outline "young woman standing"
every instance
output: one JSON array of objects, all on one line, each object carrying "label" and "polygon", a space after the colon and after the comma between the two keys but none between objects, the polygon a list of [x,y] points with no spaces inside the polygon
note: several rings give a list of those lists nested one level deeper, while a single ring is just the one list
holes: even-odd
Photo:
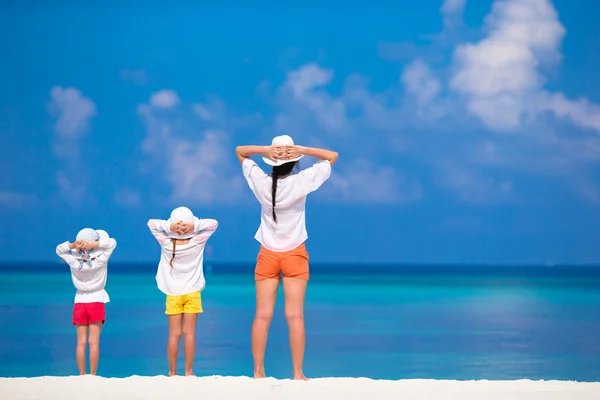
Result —
[{"label": "young woman standing", "polygon": [[[271,146],[239,146],[236,150],[236,154],[242,166],[244,176],[256,198],[261,205],[261,222],[255,238],[260,244],[255,272],[256,290],[256,313],[252,329],[252,350],[254,361],[254,378],[265,378],[264,357],[269,329],[273,314],[281,273],[283,273],[283,282],[285,305],[285,315],[289,329],[289,336],[293,365],[294,379],[306,380],[302,368],[305,347],[304,308],[304,299],[309,276],[308,253],[304,244],[308,237],[305,224],[305,212],[306,196],[320,187],[330,176],[332,167],[337,160],[338,154],[332,151],[295,145],[291,137],[285,135],[274,138]],[[320,160],[312,166],[293,175],[292,170],[303,156],[311,156]],[[261,155],[265,163],[273,167],[271,174],[266,174],[250,157],[254,155]]]}]

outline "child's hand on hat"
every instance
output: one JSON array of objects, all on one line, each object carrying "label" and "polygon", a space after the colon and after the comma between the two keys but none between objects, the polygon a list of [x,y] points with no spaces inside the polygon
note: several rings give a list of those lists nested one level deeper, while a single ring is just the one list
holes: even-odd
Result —
[{"label": "child's hand on hat", "polygon": [[194,230],[194,223],[184,223],[181,221],[176,222],[178,223],[171,224],[170,229],[171,232],[176,233],[180,235],[188,234]]},{"label": "child's hand on hat", "polygon": [[169,230],[174,233],[180,234],[180,232],[182,229],[183,222],[181,221],[179,221],[170,225]]},{"label": "child's hand on hat", "polygon": [[99,242],[97,241],[94,242],[82,241],[81,246],[82,249],[86,250],[90,250],[99,246]]},{"label": "child's hand on hat", "polygon": [[69,245],[70,249],[81,249],[83,244],[83,242],[82,240],[78,240],[73,243]]},{"label": "child's hand on hat", "polygon": [[194,228],[194,224],[195,223],[192,222],[188,223],[182,224],[182,232],[179,234],[188,234],[193,232]]}]

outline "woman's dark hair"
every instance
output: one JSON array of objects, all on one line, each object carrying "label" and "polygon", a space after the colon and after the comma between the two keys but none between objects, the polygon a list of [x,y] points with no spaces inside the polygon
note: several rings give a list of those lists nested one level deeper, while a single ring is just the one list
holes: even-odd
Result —
[{"label": "woman's dark hair", "polygon": [[275,211],[276,199],[277,185],[278,177],[283,176],[290,174],[293,168],[298,165],[298,161],[293,162],[289,162],[278,166],[274,166],[272,169],[272,213],[273,219],[277,224],[277,219]]}]

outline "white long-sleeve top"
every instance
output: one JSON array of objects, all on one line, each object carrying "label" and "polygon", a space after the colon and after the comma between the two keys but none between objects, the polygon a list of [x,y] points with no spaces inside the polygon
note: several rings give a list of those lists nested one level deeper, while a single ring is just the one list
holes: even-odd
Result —
[{"label": "white long-sleeve top", "polygon": [[106,303],[110,301],[108,294],[105,290],[107,278],[107,263],[117,244],[115,238],[100,239],[98,248],[104,251],[92,260],[92,266],[85,264],[80,268],[79,262],[70,249],[68,241],[58,245],[56,249],[57,255],[67,262],[70,267],[73,284],[77,290],[74,301],[77,303],[86,303],[99,302]]},{"label": "white long-sleeve top", "polygon": [[173,250],[173,244],[169,236],[170,232],[169,222],[162,220],[152,219],[148,221],[148,227],[161,246],[161,257],[158,267],[156,278],[158,288],[167,295],[176,296],[188,294],[203,290],[205,286],[205,280],[203,270],[203,256],[206,243],[210,237],[217,229],[218,223],[215,219],[199,219],[194,216],[194,235],[187,244],[176,244],[173,267],[170,266]]},{"label": "white long-sleeve top", "polygon": [[261,205],[261,220],[260,225],[255,235],[255,239],[268,249],[277,252],[283,252],[291,250],[302,244],[308,237],[305,219],[305,208],[307,195],[317,190],[331,175],[331,165],[329,161],[320,161],[296,174],[291,174],[288,178],[277,180],[276,206],[277,224],[272,218],[272,177],[268,175],[252,160],[248,158],[243,161],[242,167],[244,176],[250,188]]}]

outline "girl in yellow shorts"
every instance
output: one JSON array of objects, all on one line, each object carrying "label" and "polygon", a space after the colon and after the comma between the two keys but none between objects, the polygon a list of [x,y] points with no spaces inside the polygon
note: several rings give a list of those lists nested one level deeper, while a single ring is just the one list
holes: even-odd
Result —
[{"label": "girl in yellow shorts", "polygon": [[218,225],[217,221],[213,219],[199,219],[193,215],[192,211],[185,207],[179,207],[172,211],[170,219],[166,221],[153,219],[148,220],[148,227],[161,246],[161,256],[156,277],[158,289],[166,294],[166,312],[169,322],[168,356],[169,364],[169,376],[176,376],[176,366],[180,337],[184,335],[185,371],[186,376],[193,375],[193,364],[195,349],[195,328],[198,314],[203,313],[200,293],[205,288],[205,280],[203,272],[203,259],[204,249],[207,241],[216,230]]}]

